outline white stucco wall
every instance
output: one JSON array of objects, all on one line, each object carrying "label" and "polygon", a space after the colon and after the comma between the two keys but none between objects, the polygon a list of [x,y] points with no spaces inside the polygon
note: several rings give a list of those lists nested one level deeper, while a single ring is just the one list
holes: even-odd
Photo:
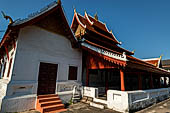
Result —
[{"label": "white stucco wall", "polygon": [[30,80],[37,81],[38,79],[39,62],[43,62],[54,63],[58,64],[58,67],[57,80],[68,80],[68,71],[69,65],[78,66],[78,80],[81,81],[81,75],[80,77],[81,71],[81,61],[82,55],[81,57],[81,52],[72,48],[69,40],[63,36],[49,32],[35,26],[28,26],[28,27],[21,29],[18,40],[18,46],[17,50],[16,57],[13,74],[16,75],[11,79],[16,80]]},{"label": "white stucco wall", "polygon": [[[73,83],[81,83],[82,58],[82,54],[80,50],[72,48],[70,40],[69,40],[65,37],[45,30],[41,28],[34,26],[28,26],[26,27],[21,29],[19,34],[15,59],[14,65],[12,73],[12,77],[10,82],[8,85],[7,92],[6,96],[4,100],[5,105],[8,105],[6,100],[11,100],[12,98],[18,97],[23,95],[29,95],[36,94],[37,92],[38,80],[39,66],[40,62],[44,62],[49,63],[58,64],[58,68],[56,84],[56,88],[57,88],[57,84],[65,82]],[[73,66],[77,66],[78,68],[77,76],[77,80],[73,81],[68,80],[69,65]],[[22,97],[22,102],[17,98],[15,102],[15,99],[12,100],[16,103],[19,103],[18,106],[22,104],[27,101],[26,96]],[[33,104],[28,106],[30,107],[25,109],[31,109],[35,108],[35,103],[31,103]],[[15,108],[11,109],[9,110],[11,111],[15,109]],[[7,108],[11,106],[6,106]],[[56,93],[57,93],[57,89],[56,89]],[[24,100],[25,97],[25,102]]]}]

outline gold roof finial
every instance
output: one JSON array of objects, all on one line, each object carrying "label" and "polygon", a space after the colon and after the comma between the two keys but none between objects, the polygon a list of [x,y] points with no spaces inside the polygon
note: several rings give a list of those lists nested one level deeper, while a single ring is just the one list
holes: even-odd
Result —
[{"label": "gold roof finial", "polygon": [[5,15],[5,14],[2,10],[1,12],[2,14],[5,19],[8,20],[8,18],[10,22],[8,23],[10,24],[14,23],[13,22],[12,18],[9,16]]},{"label": "gold roof finial", "polygon": [[76,9],[73,5],[74,11],[74,13],[76,13]]},{"label": "gold roof finial", "polygon": [[163,53],[161,56],[160,54],[160,59],[162,59]]},{"label": "gold roof finial", "polygon": [[58,0],[57,2],[60,6],[61,4],[61,0]]},{"label": "gold roof finial", "polygon": [[135,50],[133,50],[132,53],[135,53]]},{"label": "gold roof finial", "polygon": [[112,33],[112,30],[110,30],[110,33]]},{"label": "gold roof finial", "polygon": [[97,11],[94,16],[95,20],[99,21],[98,20],[98,18]]}]

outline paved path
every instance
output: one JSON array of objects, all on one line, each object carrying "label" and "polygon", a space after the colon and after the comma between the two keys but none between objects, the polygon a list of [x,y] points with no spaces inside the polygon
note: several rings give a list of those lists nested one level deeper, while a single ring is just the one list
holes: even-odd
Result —
[{"label": "paved path", "polygon": [[151,106],[147,108],[137,112],[135,113],[170,113],[170,99],[168,99],[164,101]]}]

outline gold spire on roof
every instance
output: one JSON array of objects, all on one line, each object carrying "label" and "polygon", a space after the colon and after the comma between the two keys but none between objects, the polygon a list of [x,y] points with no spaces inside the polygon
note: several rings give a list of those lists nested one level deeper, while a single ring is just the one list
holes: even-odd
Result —
[{"label": "gold spire on roof", "polygon": [[2,14],[5,19],[8,20],[8,18],[10,22],[8,23],[10,24],[14,23],[13,22],[12,18],[9,16],[5,15],[5,14],[2,10],[1,12]]},{"label": "gold spire on roof", "polygon": [[61,0],[58,0],[57,2],[60,6],[61,4]]},{"label": "gold spire on roof", "polygon": [[76,8],[74,6],[74,13],[76,13]]},{"label": "gold spire on roof", "polygon": [[135,53],[135,50],[133,50],[132,53]]},{"label": "gold spire on roof", "polygon": [[160,54],[160,59],[162,59],[163,53],[161,56]]},{"label": "gold spire on roof", "polygon": [[95,20],[99,21],[98,20],[98,16],[96,11],[96,14],[94,16]]}]

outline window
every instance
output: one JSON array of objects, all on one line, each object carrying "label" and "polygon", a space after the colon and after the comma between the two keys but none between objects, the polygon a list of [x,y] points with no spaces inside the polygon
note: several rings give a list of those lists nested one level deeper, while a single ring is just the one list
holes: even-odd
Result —
[{"label": "window", "polygon": [[77,70],[78,68],[74,66],[69,66],[69,75],[68,80],[77,80]]}]

